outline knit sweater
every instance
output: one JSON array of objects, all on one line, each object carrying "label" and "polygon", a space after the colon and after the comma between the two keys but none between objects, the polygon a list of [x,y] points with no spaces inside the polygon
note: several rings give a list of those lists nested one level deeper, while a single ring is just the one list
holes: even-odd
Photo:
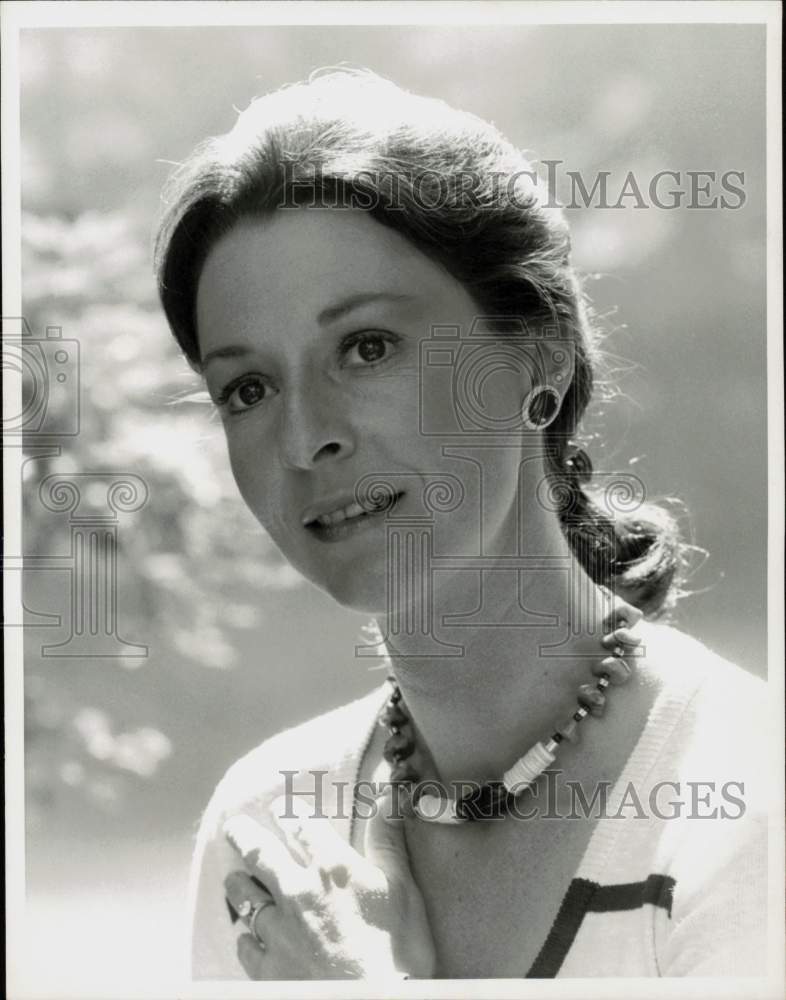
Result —
[{"label": "knit sweater", "polygon": [[[767,792],[763,774],[766,684],[674,628],[642,623],[648,662],[663,680],[640,736],[606,802],[551,928],[544,927],[542,947],[526,977],[589,977],[762,976],[766,974],[767,858]],[[218,785],[201,820],[194,853],[188,896],[191,976],[195,979],[247,979],[235,955],[238,930],[230,920],[222,886],[225,875],[241,864],[221,832],[226,817],[242,811],[278,833],[270,812],[272,800],[288,791],[318,794],[309,801],[322,809],[341,836],[362,851],[352,834],[352,791],[387,691],[383,684],[364,697],[271,737],[232,766]]]}]

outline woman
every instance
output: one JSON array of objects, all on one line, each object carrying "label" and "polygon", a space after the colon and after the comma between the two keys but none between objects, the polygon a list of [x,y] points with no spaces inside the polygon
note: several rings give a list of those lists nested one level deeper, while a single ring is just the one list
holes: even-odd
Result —
[{"label": "woman", "polygon": [[204,144],[175,175],[157,246],[160,296],[174,335],[220,411],[235,479],[245,502],[292,565],[343,606],[373,614],[388,658],[390,682],[365,697],[268,740],[233,766],[217,788],[201,822],[191,880],[193,977],[272,979],[731,975],[763,974],[765,813],[754,781],[762,684],[686,635],[653,620],[674,606],[687,550],[669,513],[635,495],[639,482],[604,480],[572,441],[591,395],[598,356],[570,260],[568,233],[559,212],[542,203],[528,163],[490,125],[366,73],[329,73],[255,101],[228,135]]}]

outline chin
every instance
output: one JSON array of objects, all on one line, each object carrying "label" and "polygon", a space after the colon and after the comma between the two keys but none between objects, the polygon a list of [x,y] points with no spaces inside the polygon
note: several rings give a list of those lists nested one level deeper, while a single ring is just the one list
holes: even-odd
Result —
[{"label": "chin", "polygon": [[378,579],[372,581],[359,574],[339,579],[332,579],[328,581],[313,581],[317,587],[332,597],[335,602],[350,611],[375,616],[385,613],[387,608],[387,596],[384,586],[384,582]]}]

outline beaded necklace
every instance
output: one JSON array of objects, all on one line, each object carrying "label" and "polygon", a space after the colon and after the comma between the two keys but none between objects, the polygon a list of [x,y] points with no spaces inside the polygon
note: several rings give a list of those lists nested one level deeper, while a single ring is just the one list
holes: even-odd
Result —
[{"label": "beaded necklace", "polygon": [[[411,760],[416,747],[410,719],[404,708],[402,694],[394,675],[386,677],[392,689],[380,716],[380,723],[390,732],[383,751],[384,758],[391,766],[391,782],[413,791],[412,802],[414,813],[424,821],[453,825],[481,819],[500,818],[510,811],[520,793],[533,785],[539,776],[556,758],[555,752],[564,740],[575,743],[578,739],[578,724],[589,714],[600,718],[605,711],[606,689],[611,685],[626,683],[632,671],[624,657],[634,655],[641,639],[629,629],[643,616],[639,610],[617,599],[618,603],[604,622],[604,633],[614,623],[614,630],[603,637],[602,644],[610,648],[612,654],[593,664],[591,671],[598,681],[580,685],[577,695],[578,706],[568,718],[556,725],[548,739],[536,743],[504,773],[501,780],[483,783],[458,798],[417,788],[420,778]],[[424,786],[437,784],[425,781]]]}]

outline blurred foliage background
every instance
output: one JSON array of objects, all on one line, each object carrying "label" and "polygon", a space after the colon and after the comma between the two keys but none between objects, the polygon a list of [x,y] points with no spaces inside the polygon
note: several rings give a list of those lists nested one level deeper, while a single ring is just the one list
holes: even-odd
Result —
[{"label": "blurred foliage background", "polygon": [[[569,209],[577,263],[593,277],[590,290],[617,362],[619,395],[603,418],[595,468],[635,464],[651,493],[680,495],[689,508],[692,539],[711,554],[690,584],[698,592],[679,607],[678,624],[738,664],[765,673],[766,521],[764,30],[746,25],[543,27],[289,27],[24,30],[21,51],[24,315],[36,338],[52,325],[80,344],[80,432],[51,449],[31,447],[25,469],[25,555],[67,555],[69,515],[44,508],[39,485],[52,472],[127,472],[143,477],[150,495],[142,509],[119,518],[119,634],[148,648],[147,657],[65,659],[42,655],[42,646],[67,638],[70,594],[65,575],[57,571],[27,573],[24,602],[31,613],[26,637],[28,889],[33,914],[60,922],[53,959],[36,973],[61,990],[119,996],[119,983],[162,983],[178,969],[184,883],[195,824],[217,779],[237,756],[277,730],[369,690],[382,676],[353,653],[365,618],[345,612],[292,572],[246,511],[231,484],[218,423],[189,394],[195,386],[158,312],[149,251],[163,182],[171,169],[206,135],[226,131],[251,97],[341,61],[360,65],[492,120],[537,160],[557,159],[588,177],[607,169],[619,185],[630,170],[645,183],[659,170],[744,170],[746,202],[739,210]],[[62,616],[61,629],[39,627],[43,613]]]}]

